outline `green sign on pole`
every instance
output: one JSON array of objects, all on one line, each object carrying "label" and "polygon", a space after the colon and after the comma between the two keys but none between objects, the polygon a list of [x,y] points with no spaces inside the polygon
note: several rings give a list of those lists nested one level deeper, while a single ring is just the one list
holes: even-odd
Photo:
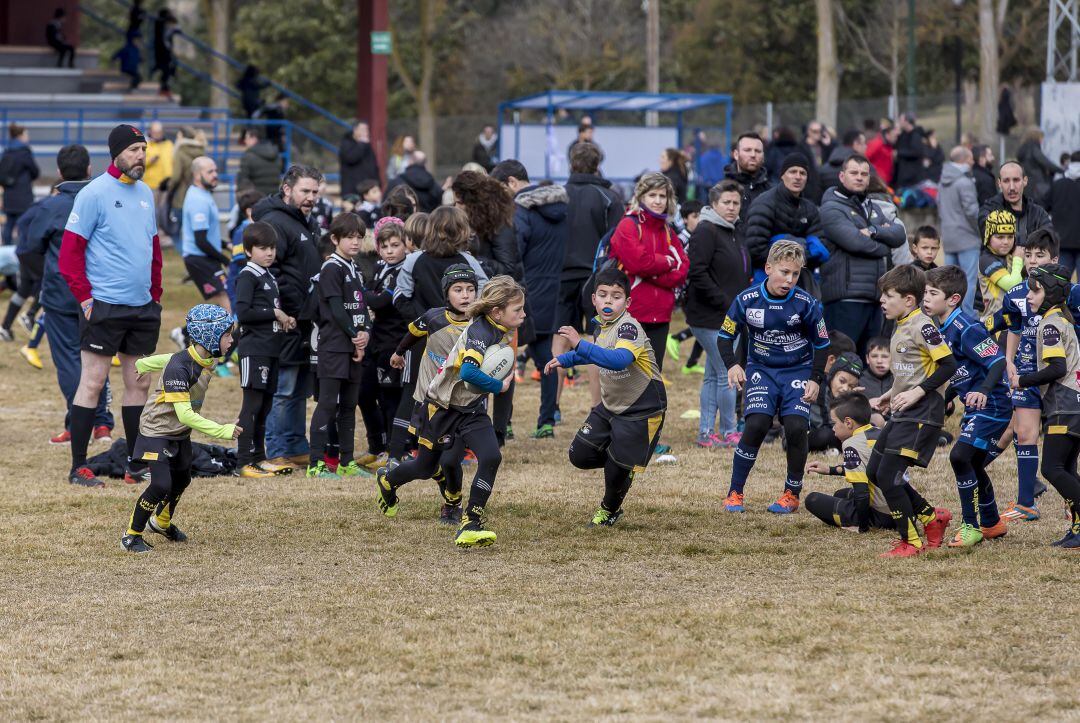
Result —
[{"label": "green sign on pole", "polygon": [[371,53],[374,55],[387,55],[391,54],[392,43],[390,31],[371,31]]}]

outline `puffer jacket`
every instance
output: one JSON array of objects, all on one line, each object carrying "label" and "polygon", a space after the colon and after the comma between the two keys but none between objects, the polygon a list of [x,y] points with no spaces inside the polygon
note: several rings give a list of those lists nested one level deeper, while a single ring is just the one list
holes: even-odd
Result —
[{"label": "puffer jacket", "polygon": [[804,196],[794,196],[782,183],[762,194],[753,202],[746,221],[745,242],[755,268],[763,268],[773,239],[776,235],[787,235],[804,240],[809,236],[821,236],[821,224],[818,207]]},{"label": "puffer jacket", "polygon": [[192,182],[191,164],[194,159],[206,154],[206,145],[202,139],[194,138],[178,137],[173,158],[173,170],[170,182],[171,195],[171,207],[179,212],[183,207],[183,203],[187,190]]},{"label": "puffer jacket", "polygon": [[570,175],[565,187],[569,199],[568,212],[569,233],[562,275],[563,281],[576,281],[586,279],[592,271],[599,242],[607,232],[618,224],[625,212],[620,198],[612,188],[610,182],[598,175],[574,173]]},{"label": "puffer jacket", "polygon": [[479,262],[489,277],[505,274],[520,282],[524,279],[524,274],[520,252],[517,242],[514,226],[508,225],[499,230],[491,238],[481,237],[475,233],[469,240],[469,250]]},{"label": "puffer jacket", "polygon": [[14,180],[14,184],[3,188],[3,209],[5,213],[19,214],[25,212],[34,203],[32,183],[41,173],[35,161],[30,146],[19,140],[12,140],[2,155],[3,163],[8,167]]},{"label": "puffer jacket", "polygon": [[981,240],[985,240],[985,223],[990,212],[994,210],[1009,210],[1017,219],[1016,240],[1016,246],[1025,246],[1028,236],[1036,230],[1045,227],[1053,227],[1050,216],[1043,207],[1025,195],[1021,199],[1021,207],[1019,211],[1012,208],[1004,199],[1003,194],[999,192],[986,201],[980,206],[978,220],[979,236]]},{"label": "puffer jacket", "polygon": [[698,225],[690,237],[688,257],[689,261],[688,283],[684,310],[688,325],[712,329],[720,329],[727,311],[735,296],[751,285],[752,273],[749,256],[742,244],[736,226],[722,218],[711,206],[705,206],[701,212]]},{"label": "puffer jacket", "polygon": [[633,315],[640,323],[665,323],[670,321],[675,302],[675,290],[685,282],[689,271],[689,260],[677,236],[664,217],[655,215],[643,209],[628,211],[616,228],[610,241],[610,252],[630,278],[632,286],[631,297]]},{"label": "puffer jacket", "polygon": [[[843,187],[826,190],[820,212],[822,230],[830,256],[820,268],[821,299],[823,303],[847,300],[876,302],[878,298],[877,281],[887,270],[891,250],[906,244],[906,232],[901,224],[890,222],[872,200],[849,195]],[[861,233],[861,229],[869,229],[870,236]]]},{"label": "puffer jacket", "polygon": [[560,185],[527,186],[515,195],[515,208],[514,225],[523,268],[525,285],[527,290],[528,312],[532,317],[535,334],[552,334],[557,328],[560,279],[569,234],[568,213],[568,197],[565,189]]},{"label": "puffer jacket", "polygon": [[262,140],[245,151],[241,158],[239,172],[236,179],[237,191],[253,189],[264,195],[270,195],[275,194],[279,191],[282,172],[282,159],[277,147],[274,143],[268,140]]}]

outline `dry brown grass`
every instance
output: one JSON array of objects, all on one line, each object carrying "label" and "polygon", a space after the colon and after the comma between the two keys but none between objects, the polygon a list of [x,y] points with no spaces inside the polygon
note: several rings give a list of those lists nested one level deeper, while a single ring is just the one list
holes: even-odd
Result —
[{"label": "dry brown grass", "polygon": [[[634,485],[621,526],[596,532],[583,526],[601,496],[601,477],[571,469],[564,451],[588,404],[587,389],[572,389],[563,400],[565,419],[554,441],[516,440],[508,446],[490,513],[498,545],[464,554],[453,548],[450,532],[436,524],[437,497],[430,481],[408,485],[397,521],[384,520],[374,509],[371,482],[314,482],[300,478],[195,480],[176,517],[192,541],[138,557],[122,554],[117,543],[138,490],[115,482],[102,492],[77,491],[63,482],[69,453],[45,443],[63,416],[51,366],[34,373],[8,344],[0,350],[3,462],[0,468],[0,719],[119,718],[140,714],[187,719],[344,718],[776,718],[1075,717],[1080,701],[1075,682],[1076,560],[1045,546],[1064,526],[1053,491],[1044,498],[1045,519],[964,555],[940,551],[909,561],[878,561],[891,538],[883,533],[859,536],[827,528],[805,512],[779,519],[763,511],[780,489],[784,461],[779,446],[764,451],[748,487],[750,512],[737,517],[720,512],[732,454],[692,449],[696,423],[677,418],[696,403],[698,378],[671,373],[671,410],[664,439],[680,454],[677,467],[651,467]],[[944,453],[915,480],[939,504],[958,507]],[[235,384],[215,380],[205,409],[212,419],[232,419],[239,404]],[[175,322],[195,292],[175,287],[179,264],[169,256],[169,321]],[[538,385],[527,382],[520,391],[515,425],[522,434],[534,419]],[[1010,455],[993,468],[1003,503],[1016,482]],[[808,478],[810,490],[841,487],[837,478]]]}]

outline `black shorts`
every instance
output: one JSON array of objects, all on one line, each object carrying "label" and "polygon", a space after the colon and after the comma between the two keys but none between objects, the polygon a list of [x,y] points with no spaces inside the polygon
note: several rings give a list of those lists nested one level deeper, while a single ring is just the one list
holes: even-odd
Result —
[{"label": "black shorts", "polygon": [[130,306],[94,300],[89,321],[80,314],[80,338],[82,350],[105,356],[113,356],[119,353],[140,356],[152,354],[156,350],[161,322],[161,306],[152,301],[142,306]]},{"label": "black shorts", "polygon": [[338,352],[318,351],[317,378],[322,379],[337,379],[359,384],[362,379],[362,363],[354,361],[350,352]]},{"label": "black shorts", "polygon": [[132,459],[147,462],[168,462],[172,468],[190,468],[192,461],[192,445],[190,437],[178,440],[147,436],[140,434],[134,448]]},{"label": "black shorts", "polygon": [[414,414],[414,419],[419,422],[416,432],[419,444],[432,450],[444,450],[453,446],[458,436],[465,434],[474,429],[493,426],[491,419],[483,408],[474,412],[465,412],[454,409],[444,409],[427,401],[426,403],[418,403],[418,415]]},{"label": "black shorts", "polygon": [[202,295],[203,299],[207,300],[219,294],[225,293],[226,285],[226,273],[219,262],[210,258],[199,256],[185,256],[183,260],[187,271],[193,282]]},{"label": "black shorts", "polygon": [[[853,489],[849,487],[837,491],[832,495],[814,492],[808,493],[804,498],[803,503],[806,509],[819,519],[828,524],[838,527],[855,527],[859,525],[854,499]],[[895,529],[895,523],[891,516],[871,507],[870,512],[870,528],[875,529]]]},{"label": "black shorts", "polygon": [[240,361],[240,388],[263,391],[268,390],[276,390],[279,367],[279,360],[275,357],[253,356],[241,356]]},{"label": "black shorts", "polygon": [[393,354],[393,350],[384,350],[376,353],[367,352],[362,363],[365,368],[374,367],[376,381],[379,386],[392,387],[402,387],[402,371],[391,366],[390,359]]},{"label": "black shorts", "polygon": [[601,404],[593,408],[586,420],[576,434],[575,441],[605,452],[616,465],[635,472],[643,471],[649,463],[659,439],[665,416],[664,410],[660,410],[651,416],[630,418],[612,413]]},{"label": "black shorts", "polygon": [[874,446],[874,451],[880,450],[884,454],[891,454],[911,460],[912,464],[924,468],[928,466],[938,445],[941,434],[941,426],[912,420],[902,420],[890,419],[882,430]]},{"label": "black shorts", "polygon": [[572,280],[563,280],[560,284],[557,326],[569,325],[580,333],[584,331],[583,319],[587,316],[582,307],[584,296],[584,288],[588,278]]},{"label": "black shorts", "polygon": [[1046,418],[1043,428],[1043,435],[1067,435],[1073,437],[1080,438],[1080,414],[1059,415],[1055,414]]}]

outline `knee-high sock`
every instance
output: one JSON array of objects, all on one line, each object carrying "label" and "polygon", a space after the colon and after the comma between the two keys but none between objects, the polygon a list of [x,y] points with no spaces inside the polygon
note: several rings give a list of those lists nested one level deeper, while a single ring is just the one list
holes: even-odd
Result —
[{"label": "knee-high sock", "polygon": [[128,460],[130,461],[133,456],[135,446],[139,433],[139,425],[140,419],[143,409],[142,405],[126,405],[121,407],[122,417],[122,421],[124,428]]},{"label": "knee-high sock", "polygon": [[72,403],[70,415],[71,448],[72,458],[72,469],[86,465],[87,450],[91,436],[93,424],[96,412],[95,408],[84,407]]},{"label": "knee-high sock", "polygon": [[609,458],[604,467],[605,477],[605,493],[601,505],[605,509],[610,512],[618,512],[633,482],[633,472],[617,465]]},{"label": "knee-high sock", "polygon": [[1040,464],[1039,449],[1037,445],[1020,445],[1015,445],[1017,460],[1018,482],[1018,489],[1017,504],[1031,508],[1035,503],[1034,492],[1037,476]]}]

